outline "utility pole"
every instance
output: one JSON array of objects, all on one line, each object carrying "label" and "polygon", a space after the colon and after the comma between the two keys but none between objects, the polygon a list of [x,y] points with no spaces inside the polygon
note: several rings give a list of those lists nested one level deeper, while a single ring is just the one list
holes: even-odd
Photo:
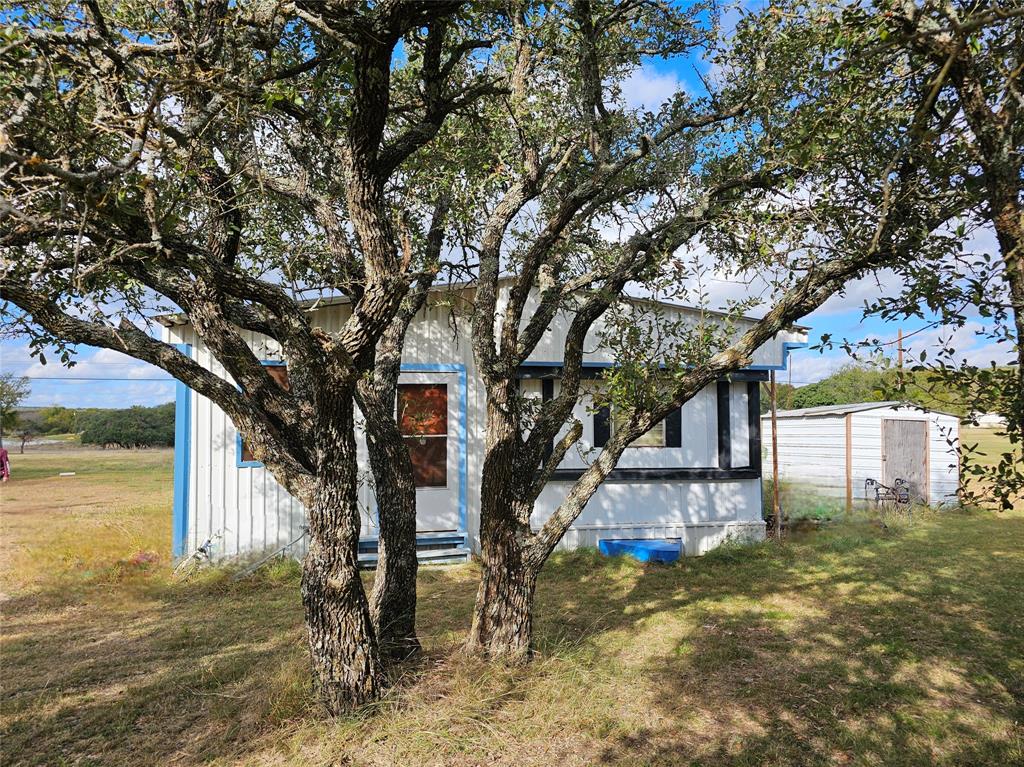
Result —
[{"label": "utility pole", "polygon": [[777,392],[775,371],[770,372],[770,401],[772,434],[773,496],[773,514],[775,522],[775,533],[778,540],[782,540],[782,524],[780,500],[777,428]]},{"label": "utility pole", "polygon": [[901,372],[904,366],[903,333],[902,328],[898,328],[898,333],[897,341],[898,349],[898,367]]}]

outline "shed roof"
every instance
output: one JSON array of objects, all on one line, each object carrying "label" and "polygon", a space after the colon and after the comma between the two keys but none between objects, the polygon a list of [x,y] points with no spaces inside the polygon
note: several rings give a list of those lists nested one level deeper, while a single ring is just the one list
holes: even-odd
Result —
[{"label": "shed roof", "polygon": [[[929,412],[956,417],[955,414],[922,407],[913,402],[905,401],[883,401],[879,402],[868,402],[834,405],[829,405],[791,410],[777,411],[776,418],[791,418],[842,415],[851,413],[881,409],[897,409],[901,407],[911,407],[925,412]],[[770,417],[770,414],[764,414],[762,418]]]}]

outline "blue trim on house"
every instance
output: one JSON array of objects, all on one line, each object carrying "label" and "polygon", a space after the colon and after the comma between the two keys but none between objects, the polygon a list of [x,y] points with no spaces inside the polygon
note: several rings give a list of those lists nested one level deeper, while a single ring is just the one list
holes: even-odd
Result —
[{"label": "blue trim on house", "polygon": [[[242,447],[242,436],[236,426],[236,468],[263,468],[263,463],[259,461],[243,461],[242,456],[243,452]],[[286,361],[265,359],[259,361],[262,365],[271,367],[286,366]]]},{"label": "blue trim on house", "polygon": [[467,447],[468,433],[468,391],[466,365],[459,363],[426,363],[401,365],[400,370],[405,373],[458,373],[458,395],[461,411],[457,435],[459,476],[459,532],[468,532],[468,451]]},{"label": "blue trim on house", "polygon": [[[523,366],[554,367],[564,367],[564,361],[540,361],[528,360],[523,362]],[[613,368],[615,363],[611,362],[602,362],[590,361],[592,362],[583,361],[581,367],[588,368]]]},{"label": "blue trim on house", "polygon": [[[173,477],[172,542],[172,557],[177,558],[184,556],[188,530],[191,438],[191,413],[192,391],[185,383],[176,380],[175,413],[175,431]],[[190,344],[174,344],[178,351],[190,357],[192,348]]]}]

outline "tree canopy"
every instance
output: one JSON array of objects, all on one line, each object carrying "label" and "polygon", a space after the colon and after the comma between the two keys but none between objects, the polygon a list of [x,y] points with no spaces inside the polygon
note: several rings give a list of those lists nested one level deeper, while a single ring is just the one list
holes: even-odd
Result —
[{"label": "tree canopy", "polygon": [[[733,35],[722,35],[718,8],[651,1],[306,3],[31,2],[5,31],[0,84],[11,97],[2,109],[1,180],[10,191],[0,207],[1,293],[9,323],[30,335],[34,351],[72,363],[76,343],[116,349],[161,367],[230,416],[254,455],[309,513],[309,546],[301,585],[315,690],[332,713],[375,699],[387,683],[379,639],[413,623],[408,604],[387,595],[415,588],[414,494],[394,423],[393,394],[405,331],[431,284],[464,280],[472,298],[453,312],[472,334],[472,352],[488,401],[483,465],[482,576],[469,646],[495,656],[528,657],[535,583],[544,561],[605,479],[628,444],[705,387],[747,365],[756,349],[859,278],[885,268],[905,277],[909,290],[871,310],[889,316],[974,303],[998,319],[1021,311],[1011,280],[1011,312],[984,292],[992,275],[976,279],[959,257],[973,218],[1006,200],[1000,157],[1013,149],[1016,126],[974,147],[970,136],[990,135],[966,118],[972,74],[959,65],[968,53],[983,76],[988,100],[1017,87],[1013,56],[1018,13],[942,4],[787,2],[742,16]],[[530,525],[537,497],[581,432],[573,411],[586,393],[580,379],[587,337],[599,336],[616,356],[598,396],[622,406],[626,417],[539,530]],[[355,408],[362,408],[378,484],[392,501],[381,508],[381,557],[374,595],[368,600],[359,573]],[[635,108],[623,97],[628,75],[650,57],[699,56],[715,68],[702,91],[677,93],[656,108]],[[540,404],[525,403],[516,370],[536,349],[556,316],[570,325],[560,349],[559,394]],[[715,314],[700,286],[709,268],[757,281],[757,291]],[[205,362],[154,338],[151,316],[171,309],[185,317]],[[635,313],[627,287],[697,305],[697,322],[674,322],[656,312]],[[306,299],[343,299],[340,327],[314,328]],[[256,343],[289,361],[285,386],[260,364]],[[1003,197],[977,192],[994,179]],[[1019,263],[1008,253],[1000,277]]]}]

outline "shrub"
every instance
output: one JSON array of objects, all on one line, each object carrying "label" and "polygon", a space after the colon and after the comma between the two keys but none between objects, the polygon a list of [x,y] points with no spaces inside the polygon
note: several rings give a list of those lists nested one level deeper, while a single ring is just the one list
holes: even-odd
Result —
[{"label": "shrub", "polygon": [[121,410],[108,410],[91,413],[83,418],[85,422],[81,439],[83,444],[92,444],[125,448],[174,446],[174,426],[175,406],[173,402],[167,404],[149,408],[137,406]]}]

